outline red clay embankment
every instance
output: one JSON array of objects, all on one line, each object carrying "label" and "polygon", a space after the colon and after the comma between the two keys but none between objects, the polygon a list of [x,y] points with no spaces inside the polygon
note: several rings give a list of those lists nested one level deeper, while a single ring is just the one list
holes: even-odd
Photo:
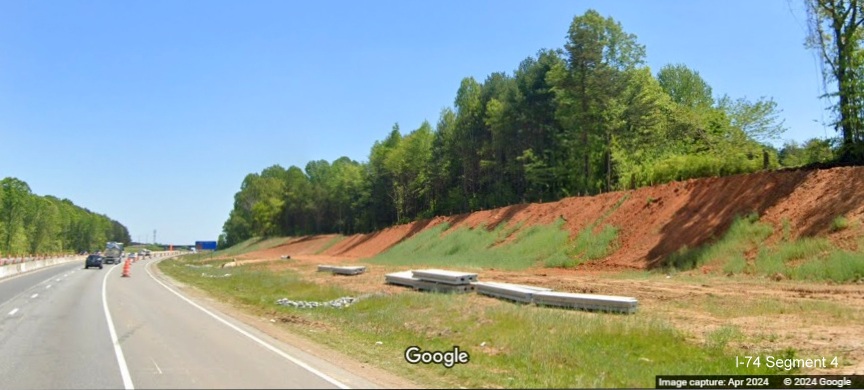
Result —
[{"label": "red clay embankment", "polygon": [[[766,222],[774,224],[776,234],[781,234],[783,221],[788,221],[792,237],[824,235],[831,233],[831,239],[843,247],[856,250],[863,224],[853,222],[852,229],[836,234],[831,232],[832,221],[839,215],[860,223],[864,217],[864,167],[842,167],[822,170],[785,170],[717,178],[697,179],[587,197],[572,197],[553,202],[534,204],[522,204],[448,217],[442,217],[396,226],[372,233],[349,236],[323,251],[319,255],[347,260],[371,257],[420,232],[447,221],[452,228],[484,226],[491,229],[502,223],[513,225],[523,222],[523,227],[554,222],[559,217],[565,219],[564,227],[574,236],[588,225],[602,219],[597,228],[610,224],[619,228],[618,249],[608,257],[593,263],[592,267],[609,268],[650,268],[657,265],[666,256],[685,246],[693,248],[722,236],[736,216],[755,212]],[[333,239],[333,235],[294,238],[282,246],[247,255],[256,258],[277,258],[282,255],[314,255]]]}]

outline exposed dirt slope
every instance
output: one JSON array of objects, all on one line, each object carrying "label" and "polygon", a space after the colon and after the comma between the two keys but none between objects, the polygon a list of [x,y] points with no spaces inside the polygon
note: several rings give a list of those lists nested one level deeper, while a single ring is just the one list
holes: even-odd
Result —
[{"label": "exposed dirt slope", "polygon": [[[523,227],[551,223],[560,217],[572,236],[599,220],[597,228],[610,224],[619,228],[619,249],[608,257],[591,265],[600,268],[652,268],[666,256],[685,246],[692,249],[722,235],[737,215],[755,212],[765,221],[775,225],[775,235],[781,234],[783,221],[788,221],[793,237],[823,235],[829,233],[835,217],[843,215],[851,221],[862,221],[864,217],[864,167],[843,167],[824,170],[787,170],[717,178],[698,179],[588,197],[573,197],[554,202],[535,204],[523,204],[467,214],[437,218],[396,226],[373,233],[353,235],[322,251],[333,236],[301,237],[279,247],[247,255],[251,258],[275,258],[287,254],[316,254],[348,260],[371,257],[409,237],[443,222],[450,222],[451,228],[484,226],[490,229],[501,223],[512,225],[524,222]],[[831,238],[852,250],[857,248],[857,241],[851,238],[852,232],[836,234]],[[860,233],[862,223],[853,224],[853,231]]]}]

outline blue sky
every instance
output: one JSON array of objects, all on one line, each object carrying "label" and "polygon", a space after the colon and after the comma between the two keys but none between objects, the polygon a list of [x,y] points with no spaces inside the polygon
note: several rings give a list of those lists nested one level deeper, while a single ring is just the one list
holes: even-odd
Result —
[{"label": "blue sky", "polygon": [[655,73],[665,64],[682,63],[699,72],[718,96],[776,99],[789,130],[782,138],[799,140],[836,135],[824,122],[829,120],[818,59],[804,44],[806,20],[801,0],[713,1],[415,1],[28,1],[0,0],[0,177],[14,176],[27,182],[36,194],[57,196],[122,222],[135,240],[151,241],[155,229],[158,242],[182,244],[217,239],[244,176],[275,164],[304,167],[309,160],[333,160],[342,156],[366,162],[371,144],[385,137],[395,122],[407,133],[428,119],[434,125],[442,108],[452,105],[461,78],[471,76],[481,81],[496,70],[511,73],[522,60],[545,48],[562,48],[571,19],[591,8],[615,19],[647,49],[647,63]]}]

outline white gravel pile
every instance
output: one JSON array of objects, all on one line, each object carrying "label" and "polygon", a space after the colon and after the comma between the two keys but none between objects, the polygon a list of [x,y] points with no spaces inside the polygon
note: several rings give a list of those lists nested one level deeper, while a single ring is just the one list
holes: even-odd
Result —
[{"label": "white gravel pile", "polygon": [[230,277],[231,275],[232,274],[228,273],[221,275],[214,275],[203,273],[201,275],[202,277],[217,278],[221,278]]},{"label": "white gravel pile", "polygon": [[311,308],[326,307],[343,308],[349,306],[358,300],[358,298],[350,297],[344,297],[326,302],[304,301],[295,301],[285,298],[279,299],[276,303],[280,305],[301,308]]}]

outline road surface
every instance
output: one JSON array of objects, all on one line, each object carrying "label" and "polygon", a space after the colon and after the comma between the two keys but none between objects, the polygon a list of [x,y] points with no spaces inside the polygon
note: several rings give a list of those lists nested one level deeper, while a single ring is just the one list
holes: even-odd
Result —
[{"label": "road surface", "polygon": [[369,388],[378,386],[331,364],[302,352],[185,296],[153,271],[155,260],[141,260],[131,266],[131,277],[121,277],[123,265],[106,265],[104,269],[83,269],[83,261],[46,268],[0,281],[0,388],[76,389],[187,388]]}]

